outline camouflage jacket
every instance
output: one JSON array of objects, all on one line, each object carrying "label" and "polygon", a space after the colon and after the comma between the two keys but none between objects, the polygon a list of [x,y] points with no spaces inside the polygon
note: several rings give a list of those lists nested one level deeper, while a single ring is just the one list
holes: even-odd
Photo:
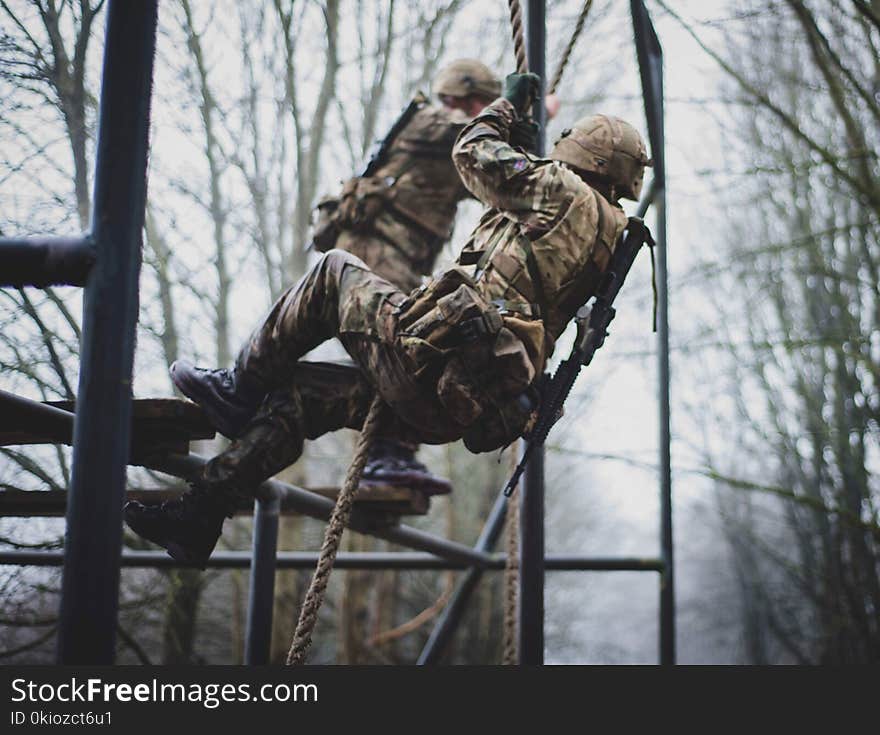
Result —
[{"label": "camouflage jacket", "polygon": [[513,106],[502,97],[490,105],[463,130],[454,147],[453,160],[462,180],[474,196],[489,207],[460,253],[459,265],[476,267],[474,276],[481,295],[501,306],[505,325],[523,341],[537,374],[541,373],[557,339],[578,309],[594,292],[628,219],[621,208],[613,205],[566,166],[555,161],[537,158],[513,148],[507,143],[510,127],[516,118]]},{"label": "camouflage jacket", "polygon": [[[442,247],[452,234],[458,202],[470,196],[451,161],[451,152],[456,138],[469,119],[463,112],[429,105],[424,103],[389,147],[384,162],[368,177],[357,177],[345,182],[340,196],[326,198],[319,203],[317,232],[321,227],[321,218],[333,220],[337,232],[355,231],[362,234],[377,236],[394,248],[407,260],[413,271],[421,275],[429,274]],[[324,246],[320,245],[316,236],[315,241],[321,251],[337,245],[334,238]]]}]

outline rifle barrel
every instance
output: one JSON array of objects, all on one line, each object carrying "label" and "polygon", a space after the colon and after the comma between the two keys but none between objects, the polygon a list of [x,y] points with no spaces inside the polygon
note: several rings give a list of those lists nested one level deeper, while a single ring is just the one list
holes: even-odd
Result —
[{"label": "rifle barrel", "polygon": [[611,275],[607,289],[602,290],[590,306],[582,306],[577,315],[579,331],[569,357],[559,365],[556,372],[542,390],[541,403],[537,419],[528,439],[523,455],[504,490],[504,496],[509,497],[519,480],[534,449],[543,445],[559,411],[567,398],[582,367],[590,363],[597,350],[601,347],[607,334],[607,330],[616,313],[613,304],[643,244],[653,245],[653,239],[641,220],[635,217],[630,219],[625,236],[615,251],[607,271]]}]

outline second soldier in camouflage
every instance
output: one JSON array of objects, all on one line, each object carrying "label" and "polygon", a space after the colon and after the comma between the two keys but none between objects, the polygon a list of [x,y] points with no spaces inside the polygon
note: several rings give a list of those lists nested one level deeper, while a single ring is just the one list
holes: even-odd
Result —
[{"label": "second soldier in camouflage", "polygon": [[[323,253],[336,247],[360,258],[370,269],[405,293],[421,285],[422,279],[433,271],[439,254],[452,235],[458,203],[470,195],[452,161],[452,151],[455,140],[465,125],[501,92],[501,83],[485,65],[475,59],[459,59],[444,67],[436,76],[433,91],[441,105],[432,105],[424,95],[417,94],[360,175],[345,182],[339,195],[323,198],[317,207],[312,246]],[[432,493],[444,493],[452,490],[447,480],[434,476],[415,458],[418,442],[385,438],[373,443],[363,480],[411,485]]]}]

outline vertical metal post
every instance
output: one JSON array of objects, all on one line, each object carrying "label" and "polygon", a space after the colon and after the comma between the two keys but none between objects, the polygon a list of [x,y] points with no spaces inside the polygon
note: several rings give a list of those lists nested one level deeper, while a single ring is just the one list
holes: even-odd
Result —
[{"label": "vertical metal post", "polygon": [[667,213],[666,204],[666,191],[665,186],[659,190],[657,197],[655,226],[657,249],[658,323],[659,436],[661,497],[660,501],[660,531],[661,555],[664,565],[660,578],[660,660],[662,665],[673,665],[676,659],[675,626],[674,563],[673,546],[671,472],[670,385],[666,224]]},{"label": "vertical metal post", "polygon": [[246,626],[245,651],[245,663],[249,665],[261,665],[269,663],[273,617],[273,609],[280,502],[278,498],[264,500],[258,499],[255,504],[252,552],[248,610]]},{"label": "vertical metal post", "polygon": [[658,292],[658,388],[659,414],[660,512],[660,547],[664,568],[660,576],[660,623],[659,644],[661,665],[675,664],[675,614],[671,476],[670,384],[668,305],[668,273],[667,268],[665,146],[662,49],[643,0],[631,0],[632,18],[647,121],[654,165],[653,177],[656,188],[654,203],[656,214],[654,233],[657,244],[656,273]]},{"label": "vertical metal post", "polygon": [[[520,536],[519,599],[519,660],[521,665],[541,665],[544,659],[544,509],[545,497],[544,474],[544,452],[543,447],[535,451],[526,468],[519,492],[521,532]],[[527,13],[527,46],[529,70],[545,79],[545,0],[528,0]],[[543,89],[544,85],[532,108],[532,113],[540,128],[537,150],[537,155],[543,155],[545,144],[544,128],[546,120]]]},{"label": "vertical metal post", "polygon": [[96,244],[97,260],[89,276],[85,292],[81,363],[74,430],[73,467],[69,492],[57,659],[61,664],[110,664],[114,660],[122,528],[122,508],[130,440],[131,386],[145,200],[149,118],[157,9],[157,0],[111,0],[108,4],[91,234]]},{"label": "vertical metal post", "polygon": [[533,453],[526,468],[519,493],[520,513],[519,626],[519,664],[524,665],[543,665],[544,643],[544,529],[544,511],[545,489],[544,485],[545,455],[543,451]]}]

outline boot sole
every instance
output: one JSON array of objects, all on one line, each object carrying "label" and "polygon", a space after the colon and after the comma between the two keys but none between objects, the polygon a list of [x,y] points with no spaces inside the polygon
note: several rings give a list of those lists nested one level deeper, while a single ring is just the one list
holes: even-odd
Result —
[{"label": "boot sole", "polygon": [[371,474],[362,478],[361,483],[378,485],[382,484],[406,487],[420,490],[430,495],[443,495],[452,493],[452,484],[447,480],[416,471],[404,471],[396,472],[391,471],[382,473]]}]

